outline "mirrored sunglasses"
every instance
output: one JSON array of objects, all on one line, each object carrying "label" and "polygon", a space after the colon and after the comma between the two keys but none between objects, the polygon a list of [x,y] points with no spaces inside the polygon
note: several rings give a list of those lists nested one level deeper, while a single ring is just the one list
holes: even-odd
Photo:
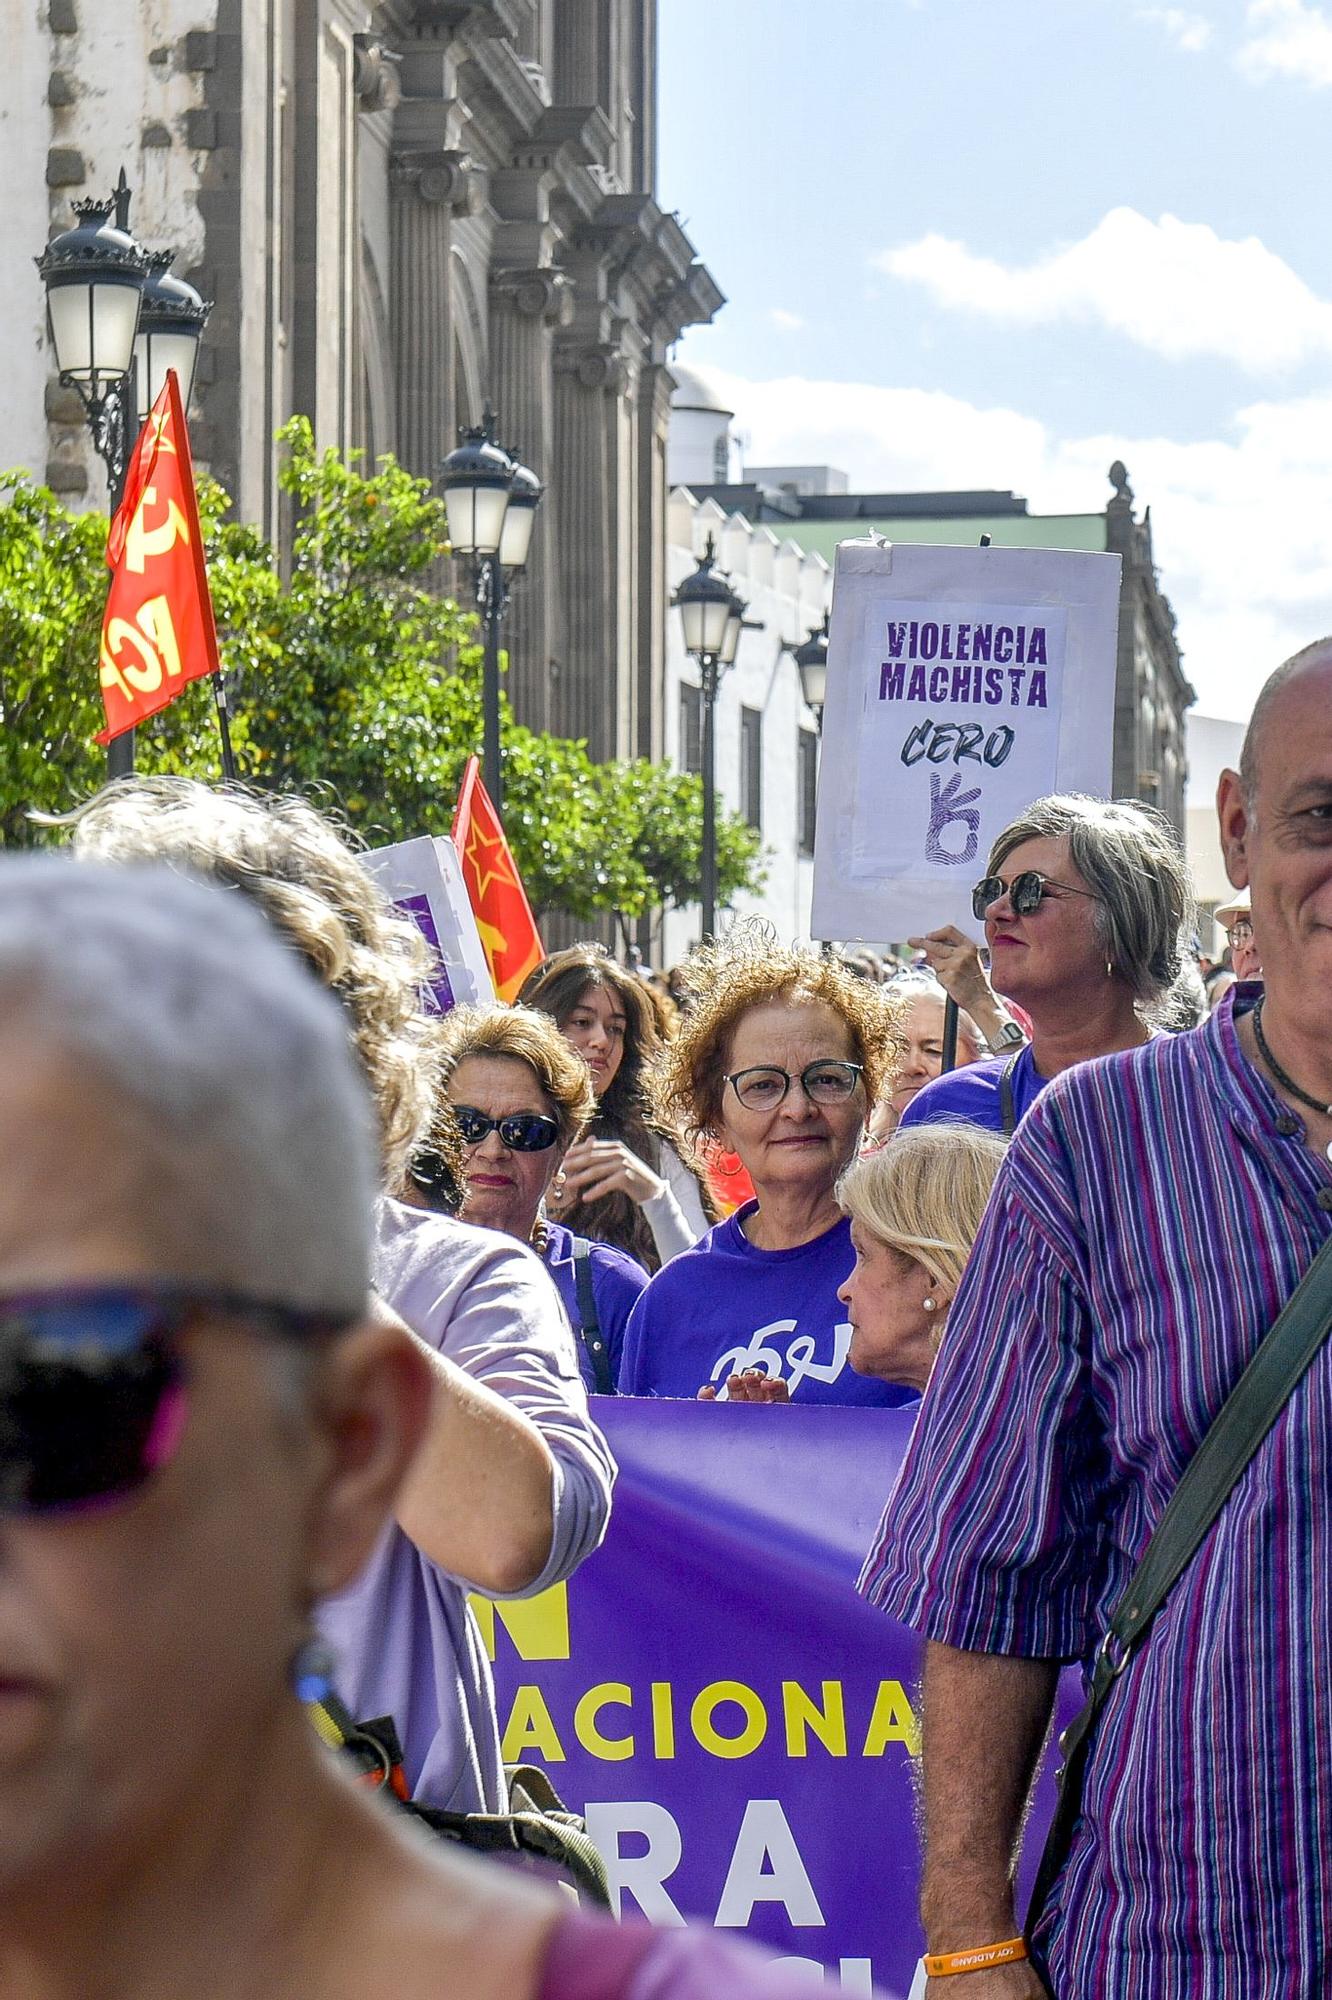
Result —
[{"label": "mirrored sunglasses", "polygon": [[460,1105],[453,1107],[458,1128],[465,1143],[470,1146],[479,1144],[493,1131],[498,1132],[502,1144],[509,1150],[519,1152],[537,1152],[547,1150],[555,1144],[559,1135],[557,1120],[541,1114],[525,1112],[507,1115],[497,1119],[491,1118],[475,1107]]},{"label": "mirrored sunglasses", "polygon": [[1078,895],[1098,900],[1091,892],[1054,881],[1035,870],[1024,870],[1007,883],[998,875],[986,876],[972,890],[972,913],[978,921],[983,921],[992,905],[1007,894],[1016,916],[1027,916],[1035,913],[1042,901],[1052,890],[1062,894]]},{"label": "mirrored sunglasses", "polygon": [[188,1372],[180,1344],[185,1326],[204,1316],[226,1315],[284,1339],[305,1339],[338,1331],[348,1322],[245,1299],[229,1293],[171,1287],[109,1286],[36,1291],[0,1298],[0,1514],[23,1515],[84,1509],[109,1503],[136,1491],[170,1462],[184,1430],[187,1411]]}]

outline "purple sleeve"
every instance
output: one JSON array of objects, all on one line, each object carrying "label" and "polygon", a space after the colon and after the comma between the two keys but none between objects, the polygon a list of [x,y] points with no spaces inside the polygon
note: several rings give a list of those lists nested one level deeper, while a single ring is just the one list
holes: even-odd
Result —
[{"label": "purple sleeve", "polygon": [[873,1604],[934,1640],[964,1649],[1034,1657],[1079,1658],[1095,1643],[1096,1609],[1105,1581],[1099,1525],[1106,1466],[1086,1369],[1088,1318],[1073,1231],[1071,1206],[1058,1202],[1058,1137],[1036,1108],[1010,1148],[953,1309],[909,1449],[859,1586]]}]

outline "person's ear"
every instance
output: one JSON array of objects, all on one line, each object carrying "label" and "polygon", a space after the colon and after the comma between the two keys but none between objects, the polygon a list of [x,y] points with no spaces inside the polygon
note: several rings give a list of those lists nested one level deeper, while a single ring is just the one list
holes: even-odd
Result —
[{"label": "person's ear", "polygon": [[323,1471],[312,1497],[306,1578],[313,1597],[322,1597],[346,1587],[363,1569],[384,1526],[428,1424],[434,1385],[428,1356],[397,1316],[376,1301],[373,1317],[341,1339],[323,1362],[315,1396],[316,1422],[323,1447]]},{"label": "person's ear", "polygon": [[1252,827],[1252,816],[1239,773],[1232,769],[1226,769],[1221,773],[1217,794],[1217,807],[1220,841],[1228,879],[1235,888],[1242,889],[1250,884],[1248,843]]}]

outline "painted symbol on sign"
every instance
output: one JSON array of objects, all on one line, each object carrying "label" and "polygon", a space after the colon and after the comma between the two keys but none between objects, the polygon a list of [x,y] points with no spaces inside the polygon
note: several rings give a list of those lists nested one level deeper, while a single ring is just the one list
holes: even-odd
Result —
[{"label": "painted symbol on sign", "polygon": [[[961,791],[961,774],[955,771],[943,786],[937,773],[932,771],[930,775],[931,798],[929,823],[926,840],[926,858],[931,864],[963,865],[974,861],[979,847],[980,816],[975,803],[981,796],[981,788],[975,787]],[[957,823],[966,828],[963,850],[959,852],[950,851],[942,844],[945,833]]]}]

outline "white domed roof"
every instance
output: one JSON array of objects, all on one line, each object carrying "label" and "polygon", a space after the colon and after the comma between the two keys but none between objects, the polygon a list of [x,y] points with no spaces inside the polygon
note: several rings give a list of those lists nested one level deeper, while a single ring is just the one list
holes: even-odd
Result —
[{"label": "white domed roof", "polygon": [[672,408],[712,412],[730,418],[735,414],[722,393],[703,370],[677,362],[668,364],[676,383],[671,400]]}]

